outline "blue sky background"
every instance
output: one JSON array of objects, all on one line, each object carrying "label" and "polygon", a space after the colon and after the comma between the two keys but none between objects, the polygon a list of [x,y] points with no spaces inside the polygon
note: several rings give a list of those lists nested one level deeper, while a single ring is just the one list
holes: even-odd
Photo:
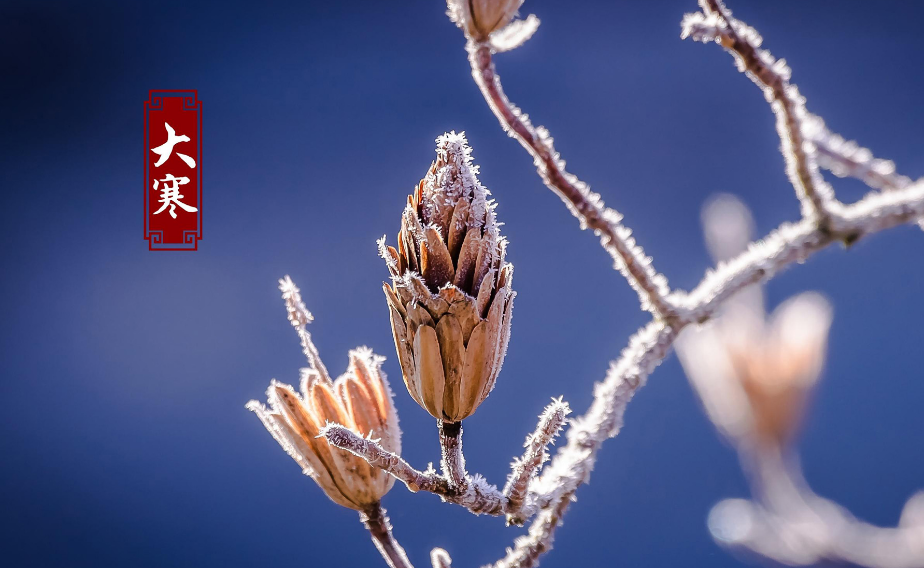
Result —
[{"label": "blue sky background", "polygon": [[[420,468],[439,458],[434,424],[402,388],[381,287],[388,272],[374,250],[376,237],[396,234],[404,197],[429,166],[437,134],[465,129],[486,184],[496,195],[519,291],[509,352],[496,390],[464,428],[469,469],[499,484],[549,397],[562,395],[580,412],[590,403],[591,387],[646,317],[605,253],[540,182],[527,155],[501,131],[469,76],[461,33],[449,23],[440,0],[407,2],[7,2],[0,8],[2,271],[0,282],[0,558],[10,567],[197,568],[244,566],[383,566],[353,512],[334,506],[278,447],[243,404],[262,395],[271,377],[295,383],[302,358],[276,289],[276,279],[291,273],[316,317],[312,329],[328,368],[342,373],[348,349],[365,343],[386,356],[404,432],[405,457]],[[753,208],[761,234],[798,215],[798,204],[784,175],[771,113],[762,96],[719,48],[679,40],[679,22],[695,1],[528,2],[524,8],[544,21],[527,46],[496,58],[509,95],[554,135],[570,167],[619,210],[674,286],[693,287],[710,263],[699,228],[699,206],[716,191],[736,193]],[[807,478],[816,490],[873,523],[894,524],[906,499],[924,484],[924,383],[921,339],[924,233],[907,226],[870,239],[849,250],[829,249],[769,284],[770,307],[803,290],[821,290],[835,306],[829,363],[801,444]],[[708,535],[704,519],[713,502],[747,493],[734,453],[713,434],[672,354],[628,409],[624,433],[605,445],[589,485],[583,487],[543,566],[739,566]],[[831,128],[891,159],[910,177],[924,176],[924,36],[920,32],[924,6],[916,2],[807,1],[731,2],[735,13],[759,29],[773,53],[788,60],[812,111],[824,116]],[[149,252],[142,236],[142,106],[149,89],[197,89],[204,104],[204,239],[195,253]],[[434,545],[448,548],[458,568],[480,566],[499,557],[519,531],[396,486],[385,500],[398,536],[419,568]],[[836,181],[840,197],[849,201],[863,194],[858,182]]]}]

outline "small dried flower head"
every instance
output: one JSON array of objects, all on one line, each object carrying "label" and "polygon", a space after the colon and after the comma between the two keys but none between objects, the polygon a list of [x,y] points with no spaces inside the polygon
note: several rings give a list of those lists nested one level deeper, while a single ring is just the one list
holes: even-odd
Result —
[{"label": "small dried flower head", "polygon": [[448,13],[451,19],[465,32],[467,36],[477,41],[485,41],[490,34],[503,28],[514,18],[523,0],[447,0]]},{"label": "small dried flower head", "polygon": [[[736,442],[753,442],[759,447],[786,447],[798,432],[809,397],[822,369],[832,314],[830,304],[818,293],[804,293],[790,299],[778,307],[768,320],[765,314],[760,286],[751,286],[730,299],[722,313],[711,322],[697,329],[685,330],[677,344],[677,351],[684,368],[712,420],[720,430]],[[732,196],[723,196],[711,202],[704,213],[707,241],[714,256],[721,260],[740,252],[749,241],[752,224],[748,210]]]},{"label": "small dried flower head", "polygon": [[291,323],[296,327],[308,357],[310,368],[302,369],[300,394],[288,385],[273,381],[267,391],[268,408],[257,401],[250,401],[246,407],[255,412],[268,430],[282,447],[325,492],[335,503],[363,512],[379,501],[393,485],[395,479],[383,471],[372,467],[364,460],[346,451],[331,447],[325,438],[318,438],[319,432],[328,422],[338,423],[368,437],[379,439],[382,446],[389,451],[400,454],[401,434],[388,382],[381,368],[383,358],[362,347],[349,352],[349,366],[346,372],[335,380],[329,378],[304,327],[311,317],[305,308],[297,289],[288,277],[280,282]]},{"label": "small dried flower head", "polygon": [[686,331],[678,343],[678,354],[686,372],[702,400],[710,417],[719,429],[735,441],[755,442],[760,447],[786,447],[798,432],[809,397],[822,369],[832,314],[828,302],[817,293],[804,293],[789,300],[777,308],[768,321],[763,321],[762,314],[744,313],[745,307],[738,304],[701,329]]},{"label": "small dried flower head", "polygon": [[506,242],[499,234],[494,202],[488,199],[489,193],[479,182],[464,135],[452,132],[437,138],[437,159],[409,197],[402,218],[397,248],[380,243],[380,251],[391,272],[393,285],[383,285],[390,310],[394,339],[406,386],[413,399],[437,419],[456,423],[471,415],[492,390],[503,361],[509,337],[513,296],[512,285],[513,266],[505,261]]}]

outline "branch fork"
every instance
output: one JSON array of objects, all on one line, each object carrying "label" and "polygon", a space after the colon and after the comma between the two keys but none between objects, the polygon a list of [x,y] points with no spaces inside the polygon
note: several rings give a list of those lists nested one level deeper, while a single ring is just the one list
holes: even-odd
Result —
[{"label": "branch fork", "polygon": [[330,423],[320,431],[319,436],[325,438],[331,445],[350,452],[366,460],[369,464],[390,474],[402,482],[413,492],[425,491],[440,496],[443,501],[460,505],[475,514],[486,514],[496,516],[507,515],[509,523],[521,524],[536,512],[538,503],[545,501],[538,493],[529,490],[530,482],[536,482],[536,474],[547,459],[547,448],[558,434],[570,410],[569,405],[558,398],[545,408],[535,431],[527,438],[526,449],[522,457],[515,460],[504,491],[500,491],[478,474],[471,476],[465,471],[461,445],[461,424],[439,424],[442,450],[442,475],[431,468],[424,471],[417,470],[399,456],[384,449],[376,440],[361,436],[343,425]]}]

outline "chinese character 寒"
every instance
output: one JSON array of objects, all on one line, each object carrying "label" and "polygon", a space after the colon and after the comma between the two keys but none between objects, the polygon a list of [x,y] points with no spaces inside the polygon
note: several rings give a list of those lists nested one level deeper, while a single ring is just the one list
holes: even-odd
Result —
[{"label": "chinese character \u5bd2", "polygon": [[184,196],[179,193],[179,185],[184,185],[189,183],[189,178],[185,177],[176,178],[171,174],[166,174],[165,178],[160,180],[155,179],[153,189],[158,191],[158,186],[160,182],[164,182],[163,187],[160,188],[161,194],[159,202],[163,204],[154,214],[158,214],[162,212],[169,206],[169,213],[172,218],[177,219],[175,209],[177,205],[187,212],[195,212],[199,210],[180,201]]}]

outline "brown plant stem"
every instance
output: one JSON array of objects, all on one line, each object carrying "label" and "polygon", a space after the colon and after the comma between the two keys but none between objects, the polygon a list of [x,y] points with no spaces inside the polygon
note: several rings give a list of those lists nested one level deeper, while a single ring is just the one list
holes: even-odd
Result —
[{"label": "brown plant stem", "polygon": [[731,13],[721,0],[700,0],[700,4],[706,14],[714,14],[724,22],[725,26],[720,33],[721,45],[736,57],[741,67],[753,81],[764,89],[777,117],[777,124],[783,153],[786,158],[786,171],[803,205],[803,216],[816,219],[821,229],[827,229],[831,219],[831,207],[837,205],[833,193],[820,175],[814,145],[809,145],[802,128],[808,114],[805,108],[804,99],[795,86],[788,80],[788,76],[769,64],[773,60],[763,56],[760,49],[739,32],[746,25],[732,17]]},{"label": "brown plant stem", "polygon": [[385,511],[379,502],[360,513],[360,519],[370,532],[374,543],[390,568],[413,568],[404,550],[393,536],[390,523]]},{"label": "brown plant stem", "polygon": [[665,279],[652,268],[650,260],[630,236],[631,232],[619,222],[622,217],[617,212],[604,206],[599,196],[590,192],[586,184],[564,169],[564,163],[553,147],[551,138],[542,127],[534,127],[525,115],[511,103],[504,92],[492,58],[492,47],[488,44],[469,40],[467,47],[473,77],[490,107],[507,133],[518,141],[534,159],[537,170],[544,183],[560,197],[582,224],[582,228],[589,228],[599,236],[604,247],[614,258],[620,270],[639,295],[644,309],[651,311],[655,316],[668,320],[674,317],[675,309],[667,297],[668,289]]},{"label": "brown plant stem", "polygon": [[465,460],[462,451],[462,422],[446,422],[439,419],[438,426],[442,458],[441,465],[444,476],[456,492],[462,493],[467,490],[468,476],[465,467]]}]

